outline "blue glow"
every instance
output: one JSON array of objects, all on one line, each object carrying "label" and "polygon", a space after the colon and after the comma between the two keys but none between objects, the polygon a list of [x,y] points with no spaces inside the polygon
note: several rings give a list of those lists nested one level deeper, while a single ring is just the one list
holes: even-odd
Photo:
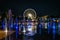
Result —
[{"label": "blue glow", "polygon": [[49,21],[47,27],[48,25],[48,35],[50,32],[50,24]]},{"label": "blue glow", "polygon": [[33,36],[35,33],[34,29],[33,31],[32,28],[33,27],[31,21],[28,21],[26,27],[25,28],[26,30],[27,28],[26,33],[25,35],[29,36]]},{"label": "blue glow", "polygon": [[26,32],[29,32],[25,34],[28,36],[33,36],[34,34],[32,30],[32,25],[30,24],[29,25],[28,23],[27,28]]},{"label": "blue glow", "polygon": [[28,28],[31,28],[32,25],[30,24],[26,26],[28,26]]},{"label": "blue glow", "polygon": [[23,31],[23,24],[21,22],[20,27],[21,31]]},{"label": "blue glow", "polygon": [[2,27],[3,31],[5,28],[5,24],[3,20],[2,21]]},{"label": "blue glow", "polygon": [[16,26],[16,38],[18,38],[18,26]]},{"label": "blue glow", "polygon": [[41,23],[42,19],[42,18],[39,19]]},{"label": "blue glow", "polygon": [[55,39],[56,29],[55,22],[54,21],[52,27],[53,31],[52,29],[53,36],[53,39]]},{"label": "blue glow", "polygon": [[11,23],[11,28],[13,28],[13,23]]},{"label": "blue glow", "polygon": [[42,27],[41,22],[39,25],[39,31],[40,35],[41,33],[42,29],[41,31]]},{"label": "blue glow", "polygon": [[27,28],[28,26],[28,31],[32,31],[32,27],[31,26],[33,25],[28,25]]},{"label": "blue glow", "polygon": [[16,26],[16,40],[18,37],[18,19],[16,17],[16,23],[15,28]]},{"label": "blue glow", "polygon": [[58,33],[60,36],[60,20],[58,23]]}]

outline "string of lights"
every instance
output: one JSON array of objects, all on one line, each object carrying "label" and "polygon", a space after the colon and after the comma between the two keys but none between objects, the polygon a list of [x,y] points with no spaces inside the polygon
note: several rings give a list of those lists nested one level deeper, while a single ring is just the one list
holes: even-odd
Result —
[{"label": "string of lights", "polygon": [[[1,24],[2,24],[2,30],[4,30],[5,33],[6,33],[6,36],[8,34],[9,30],[11,32],[11,31],[15,31],[16,32],[16,40],[18,38],[18,35],[19,35],[19,31],[20,33],[28,36],[33,36],[34,35],[37,34],[37,28],[39,30],[38,33],[41,35],[43,30],[46,30],[47,29],[47,33],[50,34],[51,31],[50,30],[52,29],[53,39],[55,39],[55,35],[56,35],[56,21],[58,23],[58,34],[60,34],[60,19],[56,19],[51,17],[52,18],[51,20],[48,18],[48,16],[39,17],[37,20],[35,16],[36,16],[36,12],[35,11],[32,11],[32,9],[27,9],[27,10],[26,9],[23,15],[24,15],[24,20],[20,21],[20,19],[18,19],[18,17],[17,17],[15,19],[12,17],[12,12],[11,12],[11,9],[8,12],[9,17],[8,18],[5,18],[4,19],[3,18],[1,19],[1,17],[0,17],[0,20],[2,20]],[[25,17],[27,17],[27,20],[25,19]],[[30,11],[31,11],[31,14]],[[51,22],[51,21],[53,21]],[[35,13],[35,14],[34,13]],[[50,20],[50,21],[49,21]],[[20,22],[19,21],[20,21]],[[52,25],[51,24],[52,24]]]}]

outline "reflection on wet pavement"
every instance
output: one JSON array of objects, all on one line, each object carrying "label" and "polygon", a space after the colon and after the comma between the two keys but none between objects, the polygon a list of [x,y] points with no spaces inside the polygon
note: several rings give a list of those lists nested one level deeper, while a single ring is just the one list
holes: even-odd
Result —
[{"label": "reflection on wet pavement", "polygon": [[6,36],[6,32],[2,30],[0,30],[0,40],[14,33],[14,31],[8,31]]},{"label": "reflection on wet pavement", "polygon": [[[53,37],[52,36],[54,35],[50,34],[49,35],[45,32],[47,31],[43,32],[40,36],[40,34],[36,34],[33,36],[28,36],[21,34],[18,35],[18,37],[17,39],[15,33],[11,34],[11,35],[6,37],[7,39],[8,40],[53,40]],[[57,34],[56,33],[55,40],[59,40],[58,39],[60,40],[60,36]],[[4,40],[5,40],[5,38],[1,39]]]},{"label": "reflection on wet pavement", "polygon": [[23,36],[23,40],[34,40],[33,37],[25,36]]}]

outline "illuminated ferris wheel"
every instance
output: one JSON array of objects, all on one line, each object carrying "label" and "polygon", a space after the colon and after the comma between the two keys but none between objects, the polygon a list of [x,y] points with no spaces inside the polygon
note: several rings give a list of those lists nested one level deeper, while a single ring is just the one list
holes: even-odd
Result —
[{"label": "illuminated ferris wheel", "polygon": [[29,19],[30,18],[31,19],[35,19],[37,15],[36,16],[36,11],[33,9],[29,8],[30,9],[26,9],[24,12],[23,17],[27,17]]}]

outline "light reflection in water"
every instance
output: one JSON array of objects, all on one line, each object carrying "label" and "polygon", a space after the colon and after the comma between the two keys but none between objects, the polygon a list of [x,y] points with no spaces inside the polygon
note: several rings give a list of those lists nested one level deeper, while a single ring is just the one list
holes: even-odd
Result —
[{"label": "light reflection in water", "polygon": [[35,35],[35,28],[34,30],[35,26],[33,26],[33,22],[29,21],[28,21],[26,26],[24,26],[25,30],[24,34],[25,33],[24,35],[31,36]]},{"label": "light reflection in water", "polygon": [[2,28],[4,31],[5,28],[5,24],[3,19],[2,21]]},{"label": "light reflection in water", "polygon": [[34,38],[32,37],[27,36],[23,36],[23,40],[34,40]]},{"label": "light reflection in water", "polygon": [[41,36],[41,31],[42,27],[41,22],[39,25],[39,33]]},{"label": "light reflection in water", "polygon": [[[60,35],[60,21],[58,22],[58,33]],[[59,19],[60,20],[60,19]]]},{"label": "light reflection in water", "polygon": [[15,25],[16,29],[16,38],[18,38],[18,26],[17,22],[18,24],[18,19],[16,17],[16,27]]},{"label": "light reflection in water", "polygon": [[48,25],[48,35],[50,32],[50,23],[49,21],[47,27]]},{"label": "light reflection in water", "polygon": [[53,36],[53,40],[55,40],[56,28],[55,22],[53,22],[52,29],[53,29],[52,32]]}]

